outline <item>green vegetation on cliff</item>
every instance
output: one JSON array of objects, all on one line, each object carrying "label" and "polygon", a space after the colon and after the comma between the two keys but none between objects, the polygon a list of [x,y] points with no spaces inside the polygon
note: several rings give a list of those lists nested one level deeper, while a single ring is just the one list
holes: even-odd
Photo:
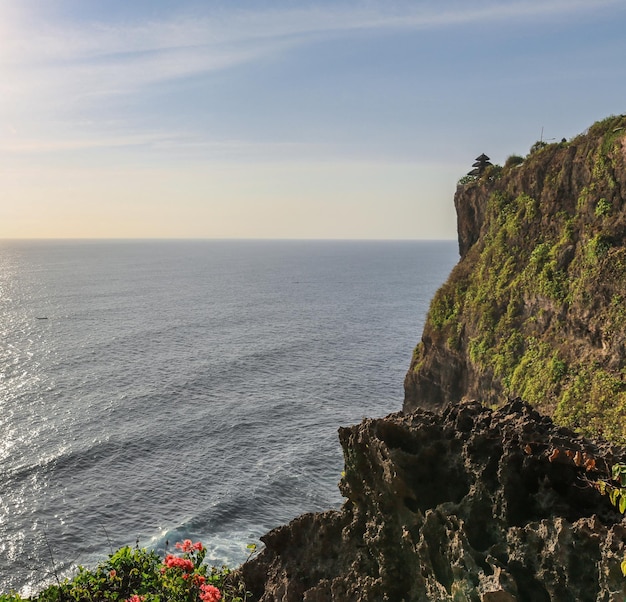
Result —
[{"label": "green vegetation on cliff", "polygon": [[[486,403],[501,404],[506,398],[521,397],[563,424],[591,435],[600,433],[614,440],[626,440],[626,207],[626,116],[617,116],[594,124],[586,133],[570,141],[537,147],[522,161],[508,161],[496,179],[486,177],[459,185],[455,199],[458,214],[461,260],[432,302],[422,343],[417,347],[406,383],[408,405],[425,405],[418,399],[432,389],[425,385],[448,362],[457,368],[446,375],[463,383],[455,395],[479,399]],[[459,401],[451,395],[437,400],[438,404]]]},{"label": "green vegetation on cliff", "polygon": [[[79,567],[76,576],[70,579],[61,580],[55,573],[56,583],[47,587],[33,597],[25,598],[16,593],[0,593],[0,602],[201,602],[244,602],[251,598],[239,576],[225,567],[221,569],[209,568],[204,562],[206,549],[200,542],[194,543],[189,539],[175,544],[176,554],[167,553],[163,559],[154,551],[143,548],[124,547],[111,554],[108,559],[92,570]],[[253,552],[255,546],[249,546]]]}]

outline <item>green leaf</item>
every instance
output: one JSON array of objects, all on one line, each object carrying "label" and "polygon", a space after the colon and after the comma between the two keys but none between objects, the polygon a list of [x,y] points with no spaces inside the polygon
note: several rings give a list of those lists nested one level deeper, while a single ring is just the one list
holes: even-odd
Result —
[{"label": "green leaf", "polygon": [[614,506],[617,506],[617,502],[619,495],[619,490],[616,488],[612,488],[609,493],[609,498],[611,502]]},{"label": "green leaf", "polygon": [[626,491],[622,490],[619,501],[619,511],[623,514],[626,510]]},{"label": "green leaf", "polygon": [[624,559],[621,563],[621,569],[624,577],[625,576],[626,578],[626,559]]},{"label": "green leaf", "polygon": [[617,463],[612,466],[612,475],[613,479],[619,482],[621,486],[626,486],[626,464],[621,463]]}]

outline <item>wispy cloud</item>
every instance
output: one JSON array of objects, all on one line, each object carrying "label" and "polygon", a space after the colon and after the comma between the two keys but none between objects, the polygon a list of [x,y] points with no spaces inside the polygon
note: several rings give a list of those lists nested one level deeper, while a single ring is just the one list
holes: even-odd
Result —
[{"label": "wispy cloud", "polygon": [[158,81],[226,68],[287,50],[295,44],[307,43],[322,36],[362,30],[420,29],[448,27],[466,23],[514,20],[589,12],[622,5],[622,0],[533,0],[506,2],[491,0],[487,2],[401,2],[354,4],[339,3],[335,5],[302,8],[217,11],[200,18],[181,15],[166,20],[132,24],[106,23],[57,24],[31,23],[29,32],[19,29],[4,31],[0,64],[17,67],[28,67],[40,72],[44,69],[70,72],[93,89],[97,81],[103,81],[102,89],[114,91],[132,84],[137,86]]},{"label": "wispy cloud", "polygon": [[[557,0],[471,1],[342,3],[292,8],[209,11],[200,17],[183,13],[150,22],[92,22],[88,23],[39,21],[35,12],[12,27],[6,22],[0,34],[0,115],[8,126],[27,133],[33,122],[56,119],[58,123],[75,116],[79,109],[92,110],[104,106],[109,99],[135,95],[149,86],[215,72],[269,58],[282,56],[296,46],[316,42],[323,38],[365,31],[421,30],[495,21],[516,23],[521,19],[556,17],[620,6],[623,0]],[[80,138],[74,137],[66,142],[60,140],[50,145],[81,145]],[[42,148],[42,144],[23,141],[22,150]],[[102,136],[114,145],[116,138]]]},{"label": "wispy cloud", "polygon": [[52,152],[57,153],[114,148],[124,149],[142,148],[150,152],[183,153],[187,151],[200,152],[213,158],[223,158],[248,156],[252,157],[265,156],[270,160],[277,155],[284,155],[290,152],[312,150],[319,154],[320,148],[294,143],[260,143],[235,139],[208,140],[174,132],[138,133],[123,135],[109,135],[73,137],[69,136],[64,139],[5,136],[0,142],[0,153],[23,155],[44,154]]}]

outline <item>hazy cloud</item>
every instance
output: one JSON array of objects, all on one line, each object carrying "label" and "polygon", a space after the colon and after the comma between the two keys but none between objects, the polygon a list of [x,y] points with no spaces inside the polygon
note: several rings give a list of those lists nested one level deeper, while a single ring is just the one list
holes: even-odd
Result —
[{"label": "hazy cloud", "polygon": [[[148,87],[223,70],[265,59],[283,56],[296,46],[316,42],[321,38],[365,30],[387,31],[413,29],[442,28],[475,22],[512,21],[568,15],[621,5],[619,0],[550,0],[477,2],[366,2],[275,8],[207,10],[202,16],[181,13],[143,22],[81,22],[41,20],[35,10],[28,15],[17,3],[6,3],[0,12],[0,74],[0,116],[8,127],[34,139],[44,125],[49,132],[61,135],[67,121],[74,120],[81,111],[96,111],[110,101],[142,93]],[[24,142],[21,148],[42,148],[41,144]],[[77,144],[75,135],[68,145]],[[52,146],[65,143],[57,140]]]}]

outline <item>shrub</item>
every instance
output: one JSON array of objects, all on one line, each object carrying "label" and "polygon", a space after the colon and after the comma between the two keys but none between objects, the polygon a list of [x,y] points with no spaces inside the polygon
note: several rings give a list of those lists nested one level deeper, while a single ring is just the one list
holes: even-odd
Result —
[{"label": "shrub", "polygon": [[534,143],[531,147],[529,151],[529,155],[531,155],[536,152],[548,146],[548,143],[542,140],[539,140]]},{"label": "shrub", "polygon": [[108,601],[115,602],[245,602],[251,595],[245,591],[245,585],[226,567],[219,569],[202,564],[207,551],[200,542],[194,543],[189,539],[175,545],[180,554],[167,554],[162,561],[156,552],[140,548],[123,547],[109,556],[108,560],[90,571],[80,566],[75,577],[48,587],[32,598],[22,598],[16,593],[0,594],[0,602],[61,602],[65,601],[84,602]]},{"label": "shrub", "polygon": [[598,202],[595,209],[595,213],[596,217],[601,217],[606,216],[610,214],[612,210],[612,204],[605,198],[601,198]]},{"label": "shrub", "polygon": [[521,164],[524,162],[524,158],[522,156],[516,155],[510,155],[506,160],[504,164],[504,168],[510,168]]},{"label": "shrub", "polygon": [[477,181],[477,177],[472,175],[467,174],[459,179],[457,183],[458,186],[463,186],[469,183]]},{"label": "shrub", "polygon": [[491,165],[487,166],[482,174],[481,173],[480,179],[492,182],[500,179],[502,172],[502,166],[495,164],[497,165]]}]

